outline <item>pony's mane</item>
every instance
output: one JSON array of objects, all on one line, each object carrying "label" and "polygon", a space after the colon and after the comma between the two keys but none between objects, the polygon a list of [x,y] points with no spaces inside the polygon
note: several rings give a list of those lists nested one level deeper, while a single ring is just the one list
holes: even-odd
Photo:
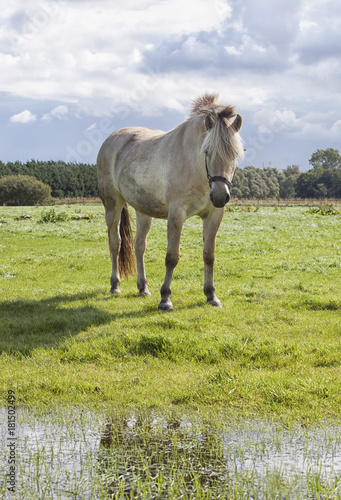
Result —
[{"label": "pony's mane", "polygon": [[191,117],[200,116],[206,116],[210,115],[214,124],[206,133],[202,146],[202,152],[208,151],[213,158],[216,154],[224,161],[230,162],[236,159],[238,155],[244,157],[244,152],[242,142],[240,136],[235,132],[231,126],[232,120],[236,115],[235,107],[217,102],[218,98],[218,94],[209,94],[207,93],[196,98],[192,104]]},{"label": "pony's mane", "polygon": [[217,94],[207,94],[207,93],[202,96],[200,96],[193,100],[192,107],[192,112],[191,116],[198,115],[203,115],[213,114],[217,116],[222,119],[229,119],[236,115],[236,112],[234,106],[226,105],[217,102],[218,96]]}]

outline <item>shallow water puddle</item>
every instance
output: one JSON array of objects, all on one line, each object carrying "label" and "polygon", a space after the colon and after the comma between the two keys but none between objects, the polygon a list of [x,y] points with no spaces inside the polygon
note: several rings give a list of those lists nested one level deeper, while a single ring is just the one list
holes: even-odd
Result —
[{"label": "shallow water puddle", "polygon": [[96,412],[73,410],[51,412],[44,415],[24,409],[17,410],[15,432],[11,437],[7,425],[7,409],[0,410],[0,498],[40,499],[129,498],[156,498],[248,498],[263,499],[341,498],[341,427],[328,425],[304,428],[298,424],[288,428],[281,424],[257,420],[229,421],[222,416],[211,420],[190,412],[166,414],[131,412],[121,416]]}]

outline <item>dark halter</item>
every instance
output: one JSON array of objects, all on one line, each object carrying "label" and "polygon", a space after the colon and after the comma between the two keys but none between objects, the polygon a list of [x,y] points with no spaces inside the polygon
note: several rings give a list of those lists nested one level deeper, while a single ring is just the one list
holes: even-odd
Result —
[{"label": "dark halter", "polygon": [[207,160],[207,154],[205,151],[205,165],[207,176],[209,183],[210,189],[212,186],[212,182],[214,182],[219,181],[225,183],[228,187],[230,192],[232,188],[232,182],[231,182],[224,177],[220,176],[212,176],[209,174]]}]

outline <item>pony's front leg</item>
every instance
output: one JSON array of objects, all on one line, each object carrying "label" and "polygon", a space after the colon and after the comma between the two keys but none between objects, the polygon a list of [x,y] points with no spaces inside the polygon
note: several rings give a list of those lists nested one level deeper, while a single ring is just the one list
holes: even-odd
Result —
[{"label": "pony's front leg", "polygon": [[170,299],[171,291],[171,283],[174,270],[179,260],[180,254],[180,240],[181,232],[185,217],[181,210],[177,209],[173,210],[170,210],[168,218],[167,229],[168,244],[165,262],[166,266],[166,273],[165,280],[161,288],[161,301],[157,309],[172,312],[173,310],[173,306]]},{"label": "pony's front leg", "polygon": [[214,280],[214,262],[215,258],[216,236],[219,227],[224,214],[224,208],[219,209],[215,209],[210,215],[203,219],[203,239],[204,245],[203,249],[204,271],[204,292],[207,298],[207,302],[211,305],[221,307],[221,304],[215,293]]},{"label": "pony's front leg", "polygon": [[137,286],[141,296],[151,296],[147,286],[147,281],[145,273],[144,259],[144,255],[146,247],[146,241],[147,235],[151,227],[152,222],[152,218],[140,212],[136,211],[136,227],[135,246],[135,250],[137,266]]}]

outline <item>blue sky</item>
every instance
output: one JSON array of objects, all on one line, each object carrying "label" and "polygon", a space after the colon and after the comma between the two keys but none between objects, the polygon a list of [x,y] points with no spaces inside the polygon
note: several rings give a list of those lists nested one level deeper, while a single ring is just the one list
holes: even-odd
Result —
[{"label": "blue sky", "polygon": [[191,99],[206,91],[217,92],[225,103],[235,105],[243,118],[242,137],[247,150],[245,160],[239,165],[270,166],[282,169],[291,164],[298,164],[301,170],[308,170],[310,155],[317,149],[331,147],[341,150],[341,3],[336,0],[192,0],[143,0],[117,1],[101,0],[13,0],[2,7],[0,14],[0,55],[1,67],[0,90],[0,161],[59,160],[94,163],[101,143],[112,131],[126,126],[137,125],[169,130],[182,122],[189,113]]}]

